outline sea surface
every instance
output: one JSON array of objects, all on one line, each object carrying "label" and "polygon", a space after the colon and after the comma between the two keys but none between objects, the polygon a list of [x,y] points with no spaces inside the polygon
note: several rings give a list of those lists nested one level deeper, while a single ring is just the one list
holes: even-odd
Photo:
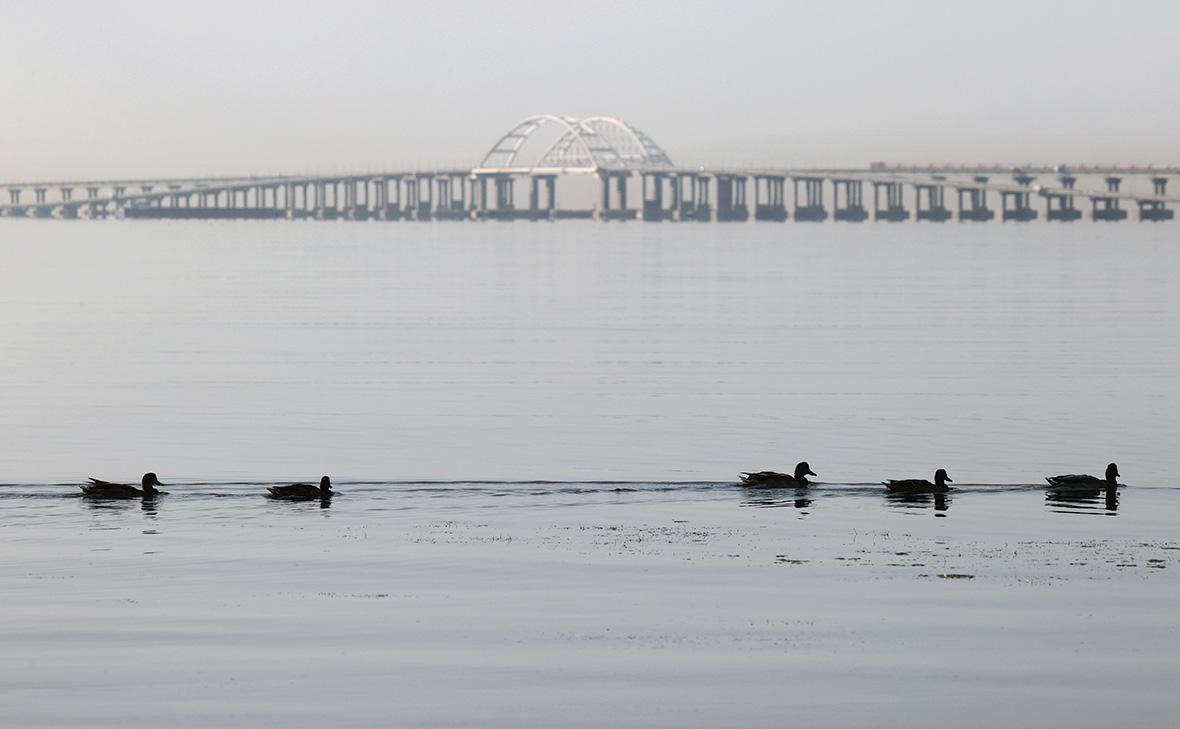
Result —
[{"label": "sea surface", "polygon": [[[1180,429],[1180,240],[1174,224],[972,225],[187,222],[0,221],[0,727],[998,727],[1174,727],[1180,714],[1180,488],[1176,442]],[[87,476],[133,482],[150,469],[169,493],[148,502],[92,502],[75,495]],[[735,484],[739,470],[789,470],[803,459],[820,475],[814,488],[750,490]],[[338,494],[328,502],[284,503],[265,499],[266,486],[331,475]],[[1101,473],[1114,460],[1122,474],[1118,491],[1050,491],[1043,476],[1071,472]],[[886,497],[882,478],[929,477],[942,466],[955,481],[947,496]]]}]

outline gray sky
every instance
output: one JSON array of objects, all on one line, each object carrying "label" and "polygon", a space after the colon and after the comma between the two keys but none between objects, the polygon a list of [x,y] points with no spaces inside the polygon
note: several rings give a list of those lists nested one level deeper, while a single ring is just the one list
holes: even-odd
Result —
[{"label": "gray sky", "polygon": [[873,161],[1024,161],[1180,162],[1180,95],[1174,75],[1180,64],[1180,4],[1168,2],[739,2],[465,2],[403,4],[387,2],[226,2],[172,3],[107,0],[95,3],[5,0],[0,33],[0,180],[366,170],[474,164],[501,133],[529,114],[614,115],[647,131],[678,164],[863,164]]}]

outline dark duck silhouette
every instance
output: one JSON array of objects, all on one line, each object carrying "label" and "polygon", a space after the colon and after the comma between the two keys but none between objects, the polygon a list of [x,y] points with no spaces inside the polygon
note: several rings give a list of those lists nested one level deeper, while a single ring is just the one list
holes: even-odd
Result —
[{"label": "dark duck silhouette", "polygon": [[935,472],[934,483],[923,479],[889,480],[883,482],[888,492],[895,493],[944,493],[950,489],[946,484],[953,481],[947,474],[946,470],[940,468]]},{"label": "dark duck silhouette", "polygon": [[1083,489],[1117,488],[1117,479],[1120,475],[1116,463],[1110,463],[1106,469],[1104,479],[1084,474],[1069,474],[1047,477],[1046,480],[1050,486],[1060,489],[1076,488]]},{"label": "dark duck silhouette", "polygon": [[116,499],[152,498],[157,495],[166,493],[155,487],[164,485],[158,479],[155,473],[149,472],[144,474],[141,480],[141,489],[129,484],[114,483],[94,478],[89,479],[89,484],[81,485],[82,496],[91,498]]},{"label": "dark duck silhouette", "polygon": [[325,500],[330,498],[334,493],[331,488],[330,477],[325,475],[321,478],[319,486],[308,483],[298,483],[289,485],[269,487],[267,496],[270,498],[295,501],[314,500]]},{"label": "dark duck silhouette", "polygon": [[807,475],[816,476],[806,461],[797,464],[794,471],[794,475],[771,471],[753,472],[742,472],[740,476],[742,485],[753,487],[777,488],[786,487],[805,487],[809,485]]}]

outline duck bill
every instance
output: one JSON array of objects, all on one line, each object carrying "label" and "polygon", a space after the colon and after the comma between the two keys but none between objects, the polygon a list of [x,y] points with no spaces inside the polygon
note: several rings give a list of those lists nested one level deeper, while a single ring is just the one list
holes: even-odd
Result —
[{"label": "duck bill", "polygon": [[819,475],[817,474],[809,469],[809,470],[806,471],[806,475],[817,476]]}]

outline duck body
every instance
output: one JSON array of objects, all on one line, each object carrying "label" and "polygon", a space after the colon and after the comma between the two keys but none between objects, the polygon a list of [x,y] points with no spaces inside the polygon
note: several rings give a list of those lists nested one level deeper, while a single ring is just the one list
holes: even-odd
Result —
[{"label": "duck body", "polygon": [[1104,479],[1085,474],[1066,474],[1045,478],[1049,485],[1056,488],[1093,489],[1117,487],[1117,479],[1120,475],[1116,464],[1112,463],[1107,466]]},{"label": "duck body", "polygon": [[935,479],[933,483],[923,479],[889,480],[882,482],[889,493],[944,493],[950,490],[946,483],[952,482],[945,469],[938,469],[935,474]]},{"label": "duck body", "polygon": [[323,476],[318,486],[308,483],[299,483],[281,486],[269,487],[267,496],[270,498],[296,501],[329,499],[334,493],[331,489],[331,484],[329,476]]},{"label": "duck body", "polygon": [[166,493],[155,487],[164,485],[158,479],[155,473],[150,472],[143,475],[140,488],[129,484],[115,483],[93,478],[89,478],[89,483],[81,486],[82,496],[90,498],[111,499],[122,499],[149,498]]},{"label": "duck body", "polygon": [[797,464],[793,475],[773,471],[745,472],[740,473],[741,482],[743,486],[767,488],[804,487],[810,485],[807,475],[816,476],[806,461]]}]

